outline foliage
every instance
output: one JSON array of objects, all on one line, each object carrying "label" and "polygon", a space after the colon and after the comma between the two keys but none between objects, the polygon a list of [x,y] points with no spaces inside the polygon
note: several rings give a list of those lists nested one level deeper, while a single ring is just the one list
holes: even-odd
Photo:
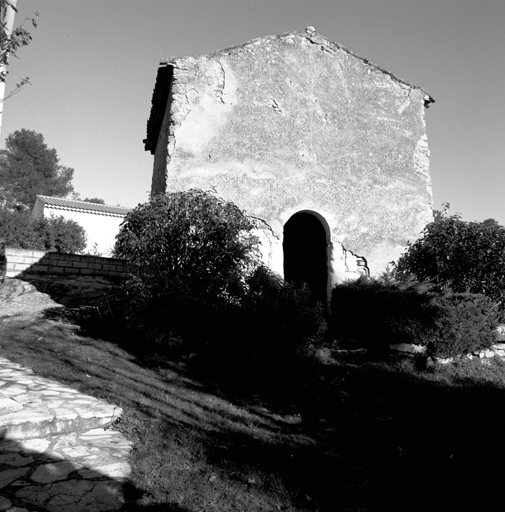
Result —
[{"label": "foliage", "polygon": [[253,221],[233,204],[204,191],[193,189],[188,191],[156,195],[127,214],[116,239],[115,256],[127,260],[134,274],[147,284],[160,291],[178,284],[206,298],[234,292],[243,268],[254,261],[257,239],[251,232],[255,226]]},{"label": "foliage", "polygon": [[46,247],[50,250],[55,250],[59,252],[72,253],[82,252],[86,246],[86,234],[85,229],[76,222],[72,220],[68,220],[61,216],[44,218],[34,222],[35,226],[40,226],[40,230],[46,235]]},{"label": "foliage", "polygon": [[139,205],[127,215],[116,238],[115,256],[129,262],[130,275],[124,285],[128,305],[124,312],[127,324],[138,329],[156,329],[161,320],[165,331],[168,324],[175,326],[183,325],[188,319],[188,315],[196,315],[197,311],[206,316],[221,304],[233,303],[234,298],[243,293],[242,270],[255,263],[257,239],[252,233],[255,223],[233,204],[215,196],[209,192],[193,189],[188,191],[152,196],[149,202]]},{"label": "foliage", "polygon": [[378,350],[386,350],[390,344],[399,343],[422,343],[423,335],[433,324],[433,307],[430,303],[430,297],[424,286],[413,282],[400,286],[389,278],[385,280],[369,278],[364,276],[355,281],[349,281],[335,286],[332,292],[330,329],[333,337],[337,339],[353,339],[370,348]]},{"label": "foliage", "polygon": [[315,301],[308,288],[286,284],[257,261],[257,238],[251,233],[256,224],[234,205],[201,190],[191,190],[152,197],[149,203],[139,206],[127,215],[117,238],[115,256],[127,260],[131,273],[123,285],[123,292],[115,309],[122,316],[124,325],[148,338],[160,340],[170,339],[172,330],[182,335],[189,350],[206,353],[207,347],[213,355],[226,353],[227,358],[245,358],[252,356],[284,357],[294,353],[306,339],[321,337],[326,325],[323,306]]},{"label": "foliage", "polygon": [[[24,29],[24,23],[12,30],[10,34],[8,33],[11,27],[7,27],[7,22],[4,23],[4,14],[8,9],[12,9],[17,12],[16,8],[6,0],[0,0],[0,10],[2,23],[0,29],[0,82],[5,82],[8,72],[7,67],[10,56],[17,56],[17,52],[21,47],[26,46],[30,43],[32,39],[31,35],[25,27]],[[10,93],[8,98],[20,90],[22,86],[29,82],[28,77],[22,79],[16,85],[15,89]],[[37,25],[35,18],[39,15],[36,11],[33,16],[28,17],[23,21],[30,21],[35,29]],[[4,98],[0,98],[0,102],[4,100]]]},{"label": "foliage", "polygon": [[504,304],[505,298],[505,228],[492,219],[481,222],[465,222],[457,215],[448,216],[438,215],[435,220],[426,226],[420,238],[408,246],[407,251],[401,256],[396,264],[396,273],[399,278],[412,276],[419,281],[430,281],[442,289],[448,288],[456,292],[480,293]]},{"label": "foliage", "polygon": [[484,295],[465,293],[456,294],[452,293],[435,294],[431,301],[437,312],[433,329],[426,332],[426,338],[429,354],[435,357],[451,357],[468,353],[492,346],[495,342],[495,329],[499,322],[499,315],[496,304]]},{"label": "foliage", "polygon": [[72,180],[74,169],[60,165],[56,150],[47,147],[43,135],[32,130],[22,129],[8,136],[5,143],[6,149],[0,151],[0,179],[3,189],[3,193],[13,201],[31,208],[35,202],[37,194],[62,197],[66,196],[73,191]]},{"label": "foliage", "polygon": [[86,246],[86,234],[84,229],[74,221],[58,217],[43,218],[31,222],[29,212],[12,210],[5,208],[0,208],[0,232],[5,240],[7,247],[37,250],[50,251],[54,250],[59,252],[76,253],[83,251]]},{"label": "foliage", "polygon": [[105,201],[103,199],[99,198],[86,198],[81,201],[85,202],[97,204],[105,205]]},{"label": "foliage", "polygon": [[484,295],[446,291],[441,292],[423,283],[408,282],[402,283],[383,282],[376,279],[362,278],[355,282],[344,283],[335,287],[332,294],[331,311],[331,332],[334,338],[345,340],[354,339],[370,349],[378,351],[386,351],[390,344],[403,343],[411,343],[426,346],[430,354],[439,357],[445,357],[474,351],[492,345],[495,339],[494,330],[500,318],[497,304]]},{"label": "foliage", "polygon": [[253,352],[260,353],[271,357],[277,354],[284,357],[294,353],[303,343],[320,340],[326,331],[327,327],[323,303],[315,300],[310,290],[305,284],[301,286],[285,282],[264,265],[259,265],[251,275],[246,279],[247,290],[241,304],[240,318],[241,326],[241,340],[248,342]]}]

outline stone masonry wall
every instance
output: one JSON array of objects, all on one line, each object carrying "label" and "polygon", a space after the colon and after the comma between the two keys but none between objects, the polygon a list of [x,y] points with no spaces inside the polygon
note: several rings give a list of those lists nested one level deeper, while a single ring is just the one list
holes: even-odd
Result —
[{"label": "stone masonry wall", "polygon": [[[192,188],[215,189],[217,193],[268,224],[278,242],[272,245],[282,251],[283,226],[294,213],[301,211],[315,212],[326,222],[329,232],[329,246],[333,246],[334,273],[345,277],[347,260],[364,257],[373,276],[379,274],[389,262],[398,258],[409,240],[415,240],[423,228],[432,218],[432,198],[424,114],[428,96],[423,90],[404,82],[308,29],[304,32],[258,39],[240,46],[205,56],[176,59],[167,62],[173,69],[172,88],[160,138],[156,148],[152,192],[176,191]],[[273,258],[282,262],[282,253]]]},{"label": "stone masonry wall", "polygon": [[42,273],[55,274],[102,276],[120,278],[122,274],[126,272],[127,268],[125,262],[119,259],[98,257],[94,256],[20,249],[7,248],[6,252],[8,264],[7,267],[7,277],[21,277],[28,274],[38,274]]}]

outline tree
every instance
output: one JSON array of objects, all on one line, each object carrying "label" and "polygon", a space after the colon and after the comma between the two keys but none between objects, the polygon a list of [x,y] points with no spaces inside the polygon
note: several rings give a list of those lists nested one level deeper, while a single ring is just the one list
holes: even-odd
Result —
[{"label": "tree", "polygon": [[[8,61],[10,56],[15,56],[18,49],[29,44],[32,39],[31,34],[24,27],[24,23],[13,30],[12,26],[14,15],[17,11],[16,2],[5,0],[0,0],[1,25],[0,28],[0,82],[5,82],[6,76],[8,72],[7,67]],[[37,11],[33,16],[26,18],[25,21],[31,21],[34,28],[38,27],[34,16],[39,16]]]},{"label": "tree", "polygon": [[73,177],[74,169],[60,165],[56,150],[48,148],[42,135],[32,130],[22,129],[8,136],[5,143],[6,149],[0,151],[0,181],[2,185],[4,198],[8,198],[12,202],[19,203],[31,208],[35,201],[37,194],[61,197],[66,196],[74,190],[71,181]]},{"label": "tree", "polygon": [[85,202],[97,204],[105,205],[105,201],[103,199],[99,198],[86,198],[81,201]]},{"label": "tree", "polygon": [[77,253],[83,251],[86,246],[86,234],[84,228],[72,220],[68,220],[61,217],[42,218],[34,221],[30,220],[30,211],[17,211],[0,207],[0,234],[6,245],[13,248],[49,251],[54,250],[67,253]]},{"label": "tree", "polygon": [[[28,77],[23,78],[18,82],[13,90],[5,98],[5,83],[8,71],[7,67],[10,56],[16,56],[16,52],[20,47],[28,45],[32,38],[29,32],[24,28],[23,24],[13,30],[14,16],[17,11],[16,6],[17,0],[0,0],[0,98],[0,103],[18,92],[25,84],[29,83]],[[25,22],[31,20],[33,27],[37,27],[35,17],[39,14],[36,12],[33,16],[25,18]],[[3,110],[0,106],[0,129],[1,131]]]},{"label": "tree", "polygon": [[421,237],[415,242],[409,245],[406,252],[399,259],[396,265],[396,273],[401,277],[411,276],[420,281],[430,281],[442,288],[448,288],[455,292],[467,292],[483,294],[505,305],[505,228],[492,219],[481,222],[464,222],[457,213],[451,216],[440,215],[425,227]]}]

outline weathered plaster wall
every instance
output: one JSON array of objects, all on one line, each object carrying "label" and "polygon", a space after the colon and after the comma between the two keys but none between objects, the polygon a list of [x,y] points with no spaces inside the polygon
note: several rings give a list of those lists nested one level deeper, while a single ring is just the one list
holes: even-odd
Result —
[{"label": "weathered plaster wall", "polygon": [[[168,191],[195,187],[207,189],[214,187],[220,195],[267,222],[280,243],[284,223],[299,210],[315,211],[325,219],[331,232],[333,273],[339,281],[358,264],[349,252],[365,257],[372,274],[380,273],[388,262],[398,257],[409,239],[414,240],[431,217],[432,200],[424,116],[426,94],[420,89],[402,82],[308,29],[305,33],[292,33],[255,40],[244,45],[205,56],[171,60],[173,80],[163,132],[156,147],[153,192],[164,191],[165,178]],[[273,243],[272,257],[282,269],[282,245]]]}]

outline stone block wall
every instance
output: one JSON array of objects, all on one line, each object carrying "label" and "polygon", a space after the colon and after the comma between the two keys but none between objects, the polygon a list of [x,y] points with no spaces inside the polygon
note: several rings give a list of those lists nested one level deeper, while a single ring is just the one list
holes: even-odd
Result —
[{"label": "stone block wall", "polygon": [[127,271],[126,263],[122,260],[111,258],[107,258],[88,255],[83,255],[9,248],[6,248],[7,264],[7,277],[21,277],[28,274],[57,274],[102,276],[118,278]]}]

